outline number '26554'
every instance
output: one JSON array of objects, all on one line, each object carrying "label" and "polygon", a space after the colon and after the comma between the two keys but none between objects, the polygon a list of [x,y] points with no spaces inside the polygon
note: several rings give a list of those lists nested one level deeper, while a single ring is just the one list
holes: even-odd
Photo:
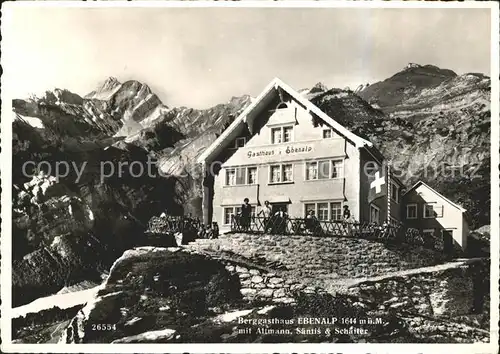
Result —
[{"label": "number '26554'", "polygon": [[93,331],[107,331],[116,330],[116,324],[92,324],[92,326],[91,327]]}]

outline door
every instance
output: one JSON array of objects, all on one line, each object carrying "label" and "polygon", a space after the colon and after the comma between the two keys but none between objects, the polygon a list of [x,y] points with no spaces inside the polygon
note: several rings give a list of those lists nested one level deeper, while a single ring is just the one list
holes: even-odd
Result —
[{"label": "door", "polygon": [[442,230],[443,240],[443,249],[444,253],[450,255],[452,254],[454,249],[453,244],[454,244],[453,239],[453,231],[451,230]]},{"label": "door", "polygon": [[272,203],[272,213],[273,215],[279,211],[282,210],[286,212],[288,215],[288,203]]},{"label": "door", "polygon": [[[287,221],[286,217],[288,214],[288,203],[272,203],[272,215],[270,221],[270,230],[272,234],[278,234],[285,235],[290,230],[287,226]],[[275,214],[282,210],[286,213],[284,218],[280,217],[280,214]]]}]

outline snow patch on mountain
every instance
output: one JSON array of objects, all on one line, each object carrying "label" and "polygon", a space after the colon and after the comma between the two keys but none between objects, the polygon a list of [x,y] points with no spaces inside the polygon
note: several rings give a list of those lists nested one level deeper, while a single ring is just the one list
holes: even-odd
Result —
[{"label": "snow patch on mountain", "polygon": [[43,123],[41,119],[36,117],[28,116],[14,113],[14,120],[22,120],[24,121],[33,127],[43,129],[44,127]]}]

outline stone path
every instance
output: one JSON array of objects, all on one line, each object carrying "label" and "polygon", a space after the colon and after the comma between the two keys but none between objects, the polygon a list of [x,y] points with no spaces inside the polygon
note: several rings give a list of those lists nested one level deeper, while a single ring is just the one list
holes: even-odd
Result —
[{"label": "stone path", "polygon": [[373,282],[380,281],[386,279],[400,277],[423,273],[432,273],[437,272],[468,265],[475,262],[483,260],[480,258],[472,258],[470,259],[459,259],[449,262],[432,266],[424,267],[413,269],[399,271],[389,274],[371,277],[367,278],[367,277],[362,278],[350,279],[345,279],[345,285],[350,286],[354,286],[360,283],[366,282],[368,281]]}]

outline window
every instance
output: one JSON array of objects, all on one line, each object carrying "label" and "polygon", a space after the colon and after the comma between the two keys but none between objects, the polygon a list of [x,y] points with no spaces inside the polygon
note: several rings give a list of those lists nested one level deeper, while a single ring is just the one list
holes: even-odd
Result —
[{"label": "window", "polygon": [[340,202],[334,202],[330,203],[330,209],[331,213],[330,220],[342,220],[342,203]]},{"label": "window", "polygon": [[342,176],[342,171],[343,161],[339,160],[330,161],[332,162],[332,169],[331,178],[341,178]]},{"label": "window", "polygon": [[283,167],[283,182],[291,182],[293,173],[292,170],[292,165],[290,164],[285,164],[287,165],[282,165]]},{"label": "window", "polygon": [[292,141],[292,136],[293,128],[290,126],[286,127],[283,127],[283,142],[288,142]]},{"label": "window", "polygon": [[305,176],[306,180],[312,180],[325,179],[338,178],[342,177],[342,172],[343,160],[326,160],[322,161],[306,162],[306,174]]},{"label": "window", "polygon": [[282,165],[274,165],[270,166],[270,183],[277,183],[292,182],[293,180],[293,165],[291,164],[284,164]]},{"label": "window", "polygon": [[280,128],[273,128],[271,129],[272,139],[272,144],[278,144],[282,142],[282,129]]},{"label": "window", "polygon": [[408,204],[406,207],[407,214],[406,215],[407,219],[417,219],[417,205],[415,204]]},{"label": "window", "polygon": [[[238,206],[239,207],[234,207],[235,211],[235,214],[233,215],[237,215],[241,214],[242,208]],[[256,208],[257,207],[253,206],[251,208],[251,217],[255,217],[256,215]]]},{"label": "window", "polygon": [[256,184],[257,182],[257,167],[248,167],[247,170],[248,179],[247,183],[250,184]]},{"label": "window", "polygon": [[424,204],[423,207],[423,212],[424,218],[435,218],[436,216],[435,212],[434,211],[434,206],[431,204]]},{"label": "window", "polygon": [[331,220],[335,221],[338,220],[342,220],[342,202],[329,202],[325,201],[327,202],[309,203],[304,204],[304,218],[308,215],[310,211],[313,211],[316,216],[318,220]]},{"label": "window", "polygon": [[235,148],[239,148],[244,146],[246,143],[246,138],[244,137],[240,137],[235,140]]},{"label": "window", "polygon": [[380,222],[380,209],[376,206],[372,204],[370,206],[370,222],[376,223],[379,224]]},{"label": "window", "polygon": [[[229,207],[224,207],[224,214],[223,224],[226,225],[230,225],[231,223],[232,216],[237,215],[241,213],[241,207],[237,206],[233,206]],[[256,216],[256,207],[252,205],[251,212],[251,216],[254,217]]]},{"label": "window", "polygon": [[332,129],[324,129],[323,132],[323,138],[326,139],[331,138],[333,136],[332,131]]},{"label": "window", "polygon": [[271,143],[273,144],[277,144],[289,142],[292,142],[293,126],[283,126],[281,127],[276,127],[271,129]]},{"label": "window", "polygon": [[226,169],[226,185],[229,186],[240,185],[257,184],[257,167],[240,167],[238,168],[230,168]]},{"label": "window", "polygon": [[228,225],[231,224],[232,215],[233,217],[235,214],[235,208],[233,207],[226,207],[228,208],[224,208],[224,218],[223,223],[224,225]]},{"label": "window", "polygon": [[329,207],[328,203],[318,203],[317,206],[317,211],[318,209],[317,216],[318,220],[328,220],[329,218]]},{"label": "window", "polygon": [[281,166],[277,165],[278,166],[270,166],[270,171],[271,176],[270,177],[270,181],[273,183],[277,183],[281,182]]},{"label": "window", "polygon": [[399,203],[399,188],[395,183],[391,182],[391,200],[397,203]]},{"label": "window", "polygon": [[305,204],[305,216],[309,215],[310,211],[313,211],[316,215],[316,205],[313,203],[307,203],[309,204]]},{"label": "window", "polygon": [[329,179],[330,177],[330,161],[319,161],[318,164],[318,179]]},{"label": "window", "polygon": [[422,230],[423,236],[432,237],[434,237],[435,230],[433,229],[425,229],[423,231]]},{"label": "window", "polygon": [[244,168],[237,168],[236,171],[236,185],[244,185],[245,183],[245,173],[246,169]]},{"label": "window", "polygon": [[236,185],[236,169],[227,169],[226,172],[226,185]]},{"label": "window", "polygon": [[309,162],[307,163],[306,164],[306,180],[316,180],[318,177],[318,173],[317,162]]}]

